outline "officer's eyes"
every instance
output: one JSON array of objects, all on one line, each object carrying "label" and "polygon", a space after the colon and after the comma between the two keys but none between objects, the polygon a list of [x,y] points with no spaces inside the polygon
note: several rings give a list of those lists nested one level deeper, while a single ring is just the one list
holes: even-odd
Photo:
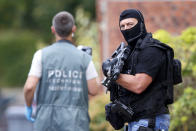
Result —
[{"label": "officer's eyes", "polygon": [[121,25],[120,28],[124,28],[125,26],[126,25]]},{"label": "officer's eyes", "polygon": [[121,25],[120,28],[122,30],[126,29],[125,28],[125,25]]},{"label": "officer's eyes", "polygon": [[127,23],[127,26],[133,26],[133,23]]},{"label": "officer's eyes", "polygon": [[121,31],[122,30],[125,30],[125,28],[128,29],[132,28],[134,25],[134,23],[127,23],[125,24],[120,26]]}]

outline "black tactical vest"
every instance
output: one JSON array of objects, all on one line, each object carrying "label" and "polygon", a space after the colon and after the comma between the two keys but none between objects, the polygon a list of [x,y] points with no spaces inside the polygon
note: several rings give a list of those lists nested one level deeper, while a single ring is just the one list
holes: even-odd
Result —
[{"label": "black tactical vest", "polygon": [[[169,113],[169,111],[167,107],[166,99],[167,99],[166,95],[167,89],[166,91],[166,86],[164,83],[166,78],[167,66],[167,62],[165,61],[164,61],[159,73],[152,83],[148,86],[146,90],[140,94],[136,94],[125,89],[126,88],[121,87],[119,88],[118,93],[118,99],[125,104],[133,109],[134,112],[133,121],[136,120],[143,118],[150,118],[157,115],[162,114]],[[138,54],[144,49],[145,44],[154,44],[149,42],[153,39],[151,34],[147,34],[145,38],[143,40],[139,39],[137,43],[131,54],[127,60],[126,60],[122,73],[127,74],[135,75],[135,68],[137,65],[137,60],[139,56]],[[161,48],[160,51],[162,51]],[[165,79],[161,79],[164,78],[165,78]]]}]

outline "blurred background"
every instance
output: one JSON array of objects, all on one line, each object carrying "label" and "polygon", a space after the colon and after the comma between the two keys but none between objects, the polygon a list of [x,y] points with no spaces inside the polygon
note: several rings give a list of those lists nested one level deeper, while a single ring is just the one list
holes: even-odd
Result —
[{"label": "blurred background", "polygon": [[[138,8],[144,15],[145,20],[148,32],[152,32],[154,37],[167,44],[173,47],[175,52],[175,57],[181,60],[182,64],[183,83],[175,87],[175,103],[170,106],[171,116],[171,131],[196,131],[196,54],[196,0],[107,0],[47,0],[47,2],[44,0],[0,0],[0,131],[32,131],[32,124],[27,121],[24,116],[24,109],[23,86],[29,71],[34,52],[54,42],[54,38],[50,30],[52,18],[57,12],[65,10],[73,14],[75,18],[77,27],[77,31],[74,38],[76,45],[83,45],[92,47],[93,51],[93,60],[102,80],[101,64],[105,59],[109,57],[123,39],[118,26],[119,21],[118,20],[120,14],[124,9],[131,8]],[[90,130],[93,131],[112,131],[113,129],[105,119],[105,113],[104,108],[105,104],[109,103],[109,95],[104,92],[90,100],[89,111],[91,119]]]}]

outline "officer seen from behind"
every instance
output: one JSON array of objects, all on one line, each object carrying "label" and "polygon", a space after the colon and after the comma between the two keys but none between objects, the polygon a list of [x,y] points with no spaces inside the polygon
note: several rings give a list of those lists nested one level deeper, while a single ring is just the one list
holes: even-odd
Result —
[{"label": "officer seen from behind", "polygon": [[[29,121],[34,122],[34,131],[89,131],[89,123],[90,121],[88,111],[88,95],[96,95],[98,92],[98,86],[96,80],[97,76],[98,76],[93,63],[90,55],[76,48],[73,43],[73,34],[76,30],[76,28],[73,16],[69,12],[63,11],[56,14],[53,19],[52,24],[51,30],[54,35],[56,39],[56,42],[49,46],[39,50],[35,53],[27,80],[24,87],[24,94],[26,105],[26,116]],[[36,89],[37,91],[37,108],[35,117],[32,116],[32,103],[34,96]]]}]

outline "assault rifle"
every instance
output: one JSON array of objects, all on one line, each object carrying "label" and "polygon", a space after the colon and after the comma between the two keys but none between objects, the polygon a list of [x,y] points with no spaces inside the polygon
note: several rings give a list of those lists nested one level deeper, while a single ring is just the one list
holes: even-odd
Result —
[{"label": "assault rifle", "polygon": [[110,122],[114,129],[118,130],[122,128],[124,125],[124,123],[132,120],[132,117],[134,113],[133,109],[125,104],[118,100],[118,90],[119,86],[118,85],[115,81],[116,81],[119,75],[123,68],[125,61],[128,57],[131,51],[129,47],[125,45],[126,44],[122,42],[115,52],[112,54],[111,58],[110,58],[104,62],[103,61],[102,68],[103,72],[106,77],[105,78],[102,82],[102,83],[106,88],[107,86],[107,92],[109,89],[110,93],[110,97],[111,103],[110,103],[105,106],[106,116],[106,120]]},{"label": "assault rifle", "polygon": [[115,81],[118,77],[120,73],[121,72],[124,65],[124,62],[128,57],[130,53],[130,48],[126,46],[124,42],[121,42],[120,46],[115,51],[112,55],[110,59],[109,59],[104,62],[103,63],[102,67],[104,75],[106,76],[102,82],[102,86],[103,85],[108,88],[106,89],[110,91],[110,89],[112,85],[112,81]]}]

